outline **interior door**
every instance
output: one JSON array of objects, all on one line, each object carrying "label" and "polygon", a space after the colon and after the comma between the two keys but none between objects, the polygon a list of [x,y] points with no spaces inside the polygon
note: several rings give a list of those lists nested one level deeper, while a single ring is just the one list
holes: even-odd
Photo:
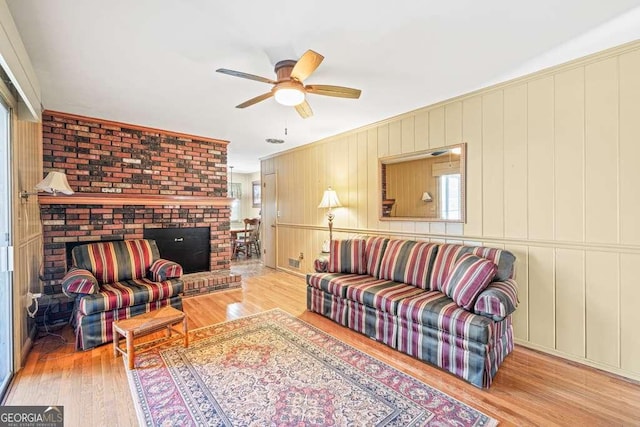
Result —
[{"label": "interior door", "polygon": [[265,266],[276,269],[277,249],[277,199],[276,174],[265,174],[263,182],[263,198],[262,221],[263,233],[262,244],[264,257],[263,260]]},{"label": "interior door", "polygon": [[12,291],[13,249],[11,239],[11,193],[10,168],[9,109],[0,99],[0,401],[6,390],[13,372],[12,317]]}]

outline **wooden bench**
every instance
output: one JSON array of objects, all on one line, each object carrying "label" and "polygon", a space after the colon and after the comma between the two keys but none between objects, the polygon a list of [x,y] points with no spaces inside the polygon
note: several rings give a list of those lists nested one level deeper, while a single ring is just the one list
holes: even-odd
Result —
[{"label": "wooden bench", "polygon": [[[133,369],[135,356],[134,339],[166,328],[167,332],[167,337],[170,338],[173,331],[178,335],[173,338],[178,338],[182,337],[184,340],[184,348],[188,347],[188,336],[187,321],[185,313],[170,306],[167,306],[160,309],[127,319],[113,322],[113,342],[114,358],[120,353],[128,360],[128,369]],[[120,335],[126,339],[126,349],[120,348]],[[174,326],[182,323],[182,330],[175,329]],[[156,347],[152,345],[149,349]],[[164,339],[161,344],[166,342]]]}]

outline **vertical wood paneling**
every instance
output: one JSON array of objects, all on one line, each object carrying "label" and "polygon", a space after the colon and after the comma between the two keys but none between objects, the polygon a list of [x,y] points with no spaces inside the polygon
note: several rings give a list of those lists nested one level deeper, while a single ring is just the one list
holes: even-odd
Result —
[{"label": "vertical wood paneling", "polygon": [[454,145],[462,142],[462,102],[455,102],[445,106],[445,145]]},{"label": "vertical wood paneling", "polygon": [[482,235],[483,213],[482,154],[482,101],[479,96],[468,99],[463,102],[463,138],[467,145],[466,208],[466,222],[464,228],[465,235],[471,235],[478,236]]},{"label": "vertical wood paneling", "polygon": [[556,345],[556,349],[569,354],[580,357],[585,357],[585,298],[584,289],[585,285],[584,270],[584,251],[557,249],[556,254]]},{"label": "vertical wood paneling", "polygon": [[400,120],[396,120],[388,125],[389,131],[389,155],[394,155],[402,153],[402,128]]},{"label": "vertical wood paneling", "polygon": [[504,233],[504,192],[503,169],[503,128],[504,124],[503,107],[503,91],[496,91],[482,97],[482,137],[483,145],[482,152],[483,216],[483,235],[490,237],[502,237]]},{"label": "vertical wood paneling", "polygon": [[621,365],[622,369],[640,374],[640,343],[638,326],[640,325],[640,310],[638,310],[638,301],[640,301],[640,287],[638,277],[638,267],[640,264],[640,255],[636,254],[621,254],[620,300],[621,304],[620,311],[620,322],[621,326],[620,333]]},{"label": "vertical wood paneling", "polygon": [[410,116],[401,120],[401,132],[402,148],[401,146],[402,153],[410,153],[415,151],[415,136],[414,117]]},{"label": "vertical wood paneling", "polygon": [[596,252],[588,251],[586,255],[586,298],[587,358],[596,362],[615,367],[619,367],[620,330],[619,326],[620,306],[619,281],[620,277],[619,266],[619,254],[606,252]]},{"label": "vertical wood paneling", "polygon": [[584,241],[584,86],[584,69],[580,67],[556,75],[555,80],[555,210],[555,239],[562,241]]},{"label": "vertical wood paneling", "polygon": [[528,235],[530,239],[553,240],[554,230],[553,214],[554,210],[554,163],[553,159],[554,147],[554,86],[553,77],[546,77],[528,83],[528,223]]},{"label": "vertical wood paneling", "polygon": [[414,125],[415,137],[415,147],[416,151],[421,151],[429,149],[429,115],[427,111],[423,111],[416,113]]},{"label": "vertical wood paneling", "polygon": [[588,242],[609,243],[614,243],[618,241],[618,199],[617,195],[618,179],[618,91],[617,58],[611,58],[585,67],[585,85],[586,173],[586,237]]},{"label": "vertical wood paneling", "polygon": [[441,147],[445,145],[445,116],[444,107],[439,107],[429,111],[429,147],[432,148]]},{"label": "vertical wood paneling", "polygon": [[[333,185],[349,206],[336,212],[336,227],[364,228],[382,234],[387,230],[409,238],[505,246],[516,255],[520,305],[514,314],[514,334],[517,339],[541,349],[570,355],[614,372],[640,372],[640,347],[637,332],[640,321],[636,303],[640,298],[636,267],[640,262],[640,200],[638,196],[640,143],[640,42],[630,51],[593,59],[464,98],[410,113],[376,126],[323,141],[319,153],[302,147],[306,154],[299,159],[287,153],[263,162],[263,170],[278,170],[287,193],[283,198],[283,215],[296,215],[294,196],[304,196],[304,203],[317,204],[326,185]],[[467,223],[450,225],[442,222],[382,221],[378,219],[379,197],[378,158],[461,142],[467,142]],[[317,252],[310,240],[318,245],[328,233],[324,230],[299,229],[296,233],[284,232],[279,242],[292,256],[302,249]],[[303,209],[302,221],[327,227],[324,209]],[[315,189],[298,192],[301,172],[304,185]],[[337,234],[340,238],[354,235],[356,230]]]},{"label": "vertical wood paneling", "polygon": [[635,51],[630,53],[620,56],[619,67],[620,88],[619,92],[620,98],[619,146],[620,151],[619,160],[620,206],[620,243],[640,245],[640,197],[638,197],[638,183],[640,183],[640,168],[637,163],[640,158],[640,84],[640,51]]},{"label": "vertical wood paneling", "polygon": [[527,84],[523,84],[505,89],[504,94],[504,231],[505,237],[514,238],[527,238],[527,232],[527,141]]},{"label": "vertical wood paneling", "polygon": [[529,251],[528,265],[529,281],[529,340],[533,343],[552,349],[555,347],[555,311],[554,268],[554,250],[551,248],[530,246]]},{"label": "vertical wood paneling", "polygon": [[[368,156],[367,132],[360,132],[357,136],[357,175],[358,179],[357,186],[357,202],[356,223],[358,228],[367,228],[368,224],[367,218],[368,198],[368,166],[367,162]],[[370,182],[375,188],[375,180]]]},{"label": "vertical wood paneling", "polygon": [[519,303],[517,308],[513,315],[514,338],[528,342],[529,338],[529,290],[528,257],[528,249],[526,246],[514,245],[506,245],[505,249],[513,253],[516,257],[516,263],[515,268],[516,276],[515,276],[518,286],[518,297]]}]

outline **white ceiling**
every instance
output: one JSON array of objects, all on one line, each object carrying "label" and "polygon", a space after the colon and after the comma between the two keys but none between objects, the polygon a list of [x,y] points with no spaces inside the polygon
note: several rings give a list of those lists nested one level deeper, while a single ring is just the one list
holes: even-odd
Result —
[{"label": "white ceiling", "polygon": [[[259,157],[307,143],[383,119],[494,83],[640,37],[640,0],[540,0],[527,2],[510,0],[392,1],[343,0],[303,1],[111,0],[6,0],[40,81],[44,108],[221,139],[230,140],[228,162],[238,173],[259,171]],[[233,106],[269,90],[271,85],[215,73],[216,68],[229,68],[274,79],[273,64],[283,59],[296,59],[309,48],[326,56],[324,62],[305,83],[341,85],[363,89],[360,100],[308,96],[315,116],[302,120],[292,107],[279,106],[272,98],[241,111]],[[286,144],[268,145],[264,138],[283,138]]]}]

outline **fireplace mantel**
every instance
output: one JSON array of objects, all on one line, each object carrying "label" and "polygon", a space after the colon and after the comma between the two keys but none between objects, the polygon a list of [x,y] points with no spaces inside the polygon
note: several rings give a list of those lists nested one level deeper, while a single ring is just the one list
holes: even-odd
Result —
[{"label": "fireplace mantel", "polygon": [[155,195],[133,194],[95,193],[76,193],[72,195],[50,195],[44,194],[38,196],[39,205],[128,205],[161,206],[167,205],[176,206],[215,206],[219,207],[230,206],[233,200],[232,198],[222,197],[189,196],[177,195]]}]

